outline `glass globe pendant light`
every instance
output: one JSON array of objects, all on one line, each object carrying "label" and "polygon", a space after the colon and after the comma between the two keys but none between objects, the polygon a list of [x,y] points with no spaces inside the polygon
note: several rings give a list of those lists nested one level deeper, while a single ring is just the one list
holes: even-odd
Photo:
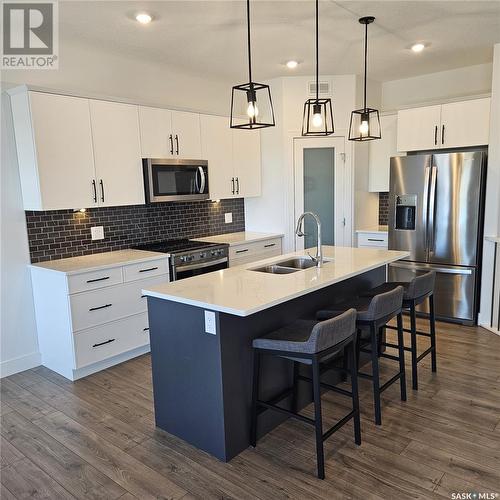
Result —
[{"label": "glass globe pendant light", "polygon": [[372,16],[367,16],[359,19],[359,23],[365,25],[364,56],[364,95],[363,108],[352,111],[351,116],[349,132],[349,140],[354,141],[367,141],[381,138],[380,122],[379,111],[375,109],[367,107],[367,37],[368,25],[374,22],[375,18]]},{"label": "glass globe pendant light", "polygon": [[248,54],[248,67],[249,79],[248,83],[237,85],[232,87],[231,105],[230,126],[232,128],[249,130],[275,126],[275,121],[272,100],[269,85],[253,82],[252,77],[251,48],[250,15],[250,0],[247,0],[247,32]]},{"label": "glass globe pendant light", "polygon": [[326,136],[334,133],[334,128],[332,106],[330,98],[319,98],[319,0],[316,0],[316,98],[307,100],[304,105],[302,132],[302,136]]}]

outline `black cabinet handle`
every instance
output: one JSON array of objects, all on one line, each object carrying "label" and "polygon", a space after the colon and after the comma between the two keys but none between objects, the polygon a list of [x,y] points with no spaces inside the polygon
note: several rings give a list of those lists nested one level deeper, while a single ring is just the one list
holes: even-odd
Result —
[{"label": "black cabinet handle", "polygon": [[239,184],[239,177],[236,177],[236,183],[237,187],[236,190],[236,194],[239,194],[240,189]]},{"label": "black cabinet handle", "polygon": [[435,145],[437,145],[437,139],[438,127],[436,124],[435,128],[434,141]]},{"label": "black cabinet handle", "polygon": [[104,190],[103,181],[104,180],[100,179],[101,195],[101,201],[104,202],[105,200],[105,194]]},{"label": "black cabinet handle", "polygon": [[175,136],[176,146],[176,154],[179,155],[179,141],[177,133]]},{"label": "black cabinet handle", "polygon": [[443,123],[442,127],[441,144],[444,145],[445,141],[445,126]]},{"label": "black cabinet handle", "polygon": [[382,239],[367,238],[368,241],[381,242],[385,241]]},{"label": "black cabinet handle", "polygon": [[97,195],[96,182],[94,178],[92,181],[93,190],[94,196],[93,194],[93,199],[94,203],[97,203]]},{"label": "black cabinet handle", "polygon": [[145,295],[141,295],[141,298],[145,298],[148,296]]},{"label": "black cabinet handle", "polygon": [[249,249],[244,249],[242,250],[236,250],[235,254],[236,253],[243,253],[248,252]]},{"label": "black cabinet handle", "polygon": [[143,331],[149,331],[149,327],[145,327],[147,328],[143,328]]},{"label": "black cabinet handle", "polygon": [[170,147],[170,154],[174,155],[172,154],[174,154],[173,137],[172,134],[169,135]]},{"label": "black cabinet handle", "polygon": [[115,341],[117,339],[109,339],[109,340],[99,343],[97,343],[91,346],[94,348],[107,344],[108,344]]},{"label": "black cabinet handle", "polygon": [[232,186],[232,194],[235,194],[235,181],[234,176],[231,180]]},{"label": "black cabinet handle", "polygon": [[144,269],[139,270],[140,273],[154,271],[152,270],[157,270],[158,268],[157,266],[155,267]]},{"label": "black cabinet handle", "polygon": [[101,306],[95,307],[89,309],[89,312],[98,310],[110,307],[112,306],[111,302],[110,304],[106,304]]},{"label": "black cabinet handle", "polygon": [[111,277],[107,276],[106,277],[98,278],[85,281],[88,283],[91,283],[107,280]]},{"label": "black cabinet handle", "polygon": [[267,244],[263,246],[266,248],[273,247],[277,244],[273,243],[271,244]]}]

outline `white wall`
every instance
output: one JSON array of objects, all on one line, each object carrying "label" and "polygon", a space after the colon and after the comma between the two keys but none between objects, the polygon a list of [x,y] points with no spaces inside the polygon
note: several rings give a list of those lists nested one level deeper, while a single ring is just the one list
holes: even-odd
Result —
[{"label": "white wall", "polygon": [[10,109],[10,101],[7,95],[3,92],[1,104],[1,192],[1,275],[0,366],[0,375],[4,376],[40,365],[40,356],[38,348],[30,274],[27,266],[30,262],[28,246],[25,213],[22,207],[22,201]]},{"label": "white wall", "polygon": [[[494,50],[490,128],[490,141],[488,151],[488,165],[486,191],[485,221],[484,232],[485,236],[500,236],[500,44],[496,44]],[[483,267],[481,289],[481,299],[479,319],[479,324],[489,325],[491,316],[492,298],[491,294],[493,275],[494,244],[485,240],[483,254]]]},{"label": "white wall", "polygon": [[450,100],[487,94],[491,93],[492,71],[492,64],[488,63],[423,75],[411,78],[384,82],[382,86],[382,111],[392,111],[408,107],[444,102]]}]

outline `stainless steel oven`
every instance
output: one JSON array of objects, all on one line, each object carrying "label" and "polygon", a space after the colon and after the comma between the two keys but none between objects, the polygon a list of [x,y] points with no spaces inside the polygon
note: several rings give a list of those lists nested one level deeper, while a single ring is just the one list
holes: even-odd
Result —
[{"label": "stainless steel oven", "polygon": [[186,201],[205,200],[209,198],[208,162],[204,160],[168,159],[150,159],[143,159],[143,168],[146,202],[149,203],[171,201]]}]

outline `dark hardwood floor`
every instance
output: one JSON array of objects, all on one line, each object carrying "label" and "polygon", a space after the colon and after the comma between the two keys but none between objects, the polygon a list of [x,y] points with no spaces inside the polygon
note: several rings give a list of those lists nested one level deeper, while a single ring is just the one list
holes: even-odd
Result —
[{"label": "dark hardwood floor", "polygon": [[[362,415],[362,446],[356,447],[350,422],[326,442],[326,481],[315,478],[316,470],[313,429],[290,419],[262,439],[255,450],[250,448],[228,463],[224,464],[178,439],[154,428],[150,371],[150,357],[146,355],[73,383],[42,366],[4,379],[1,384],[1,498],[7,500],[15,498],[147,499],[152,498],[186,499],[235,498],[239,499],[400,498],[451,498],[452,492],[500,492],[500,338],[485,330],[438,323],[438,374],[432,374],[428,357],[419,366],[419,392],[411,391],[411,377],[408,361],[408,402],[400,402],[398,384],[393,385],[383,395],[383,423],[379,428],[373,424],[372,397],[369,382],[360,379]],[[328,392],[322,400],[326,424],[345,413],[349,400]],[[392,372],[393,362],[381,360],[385,376]]]}]

